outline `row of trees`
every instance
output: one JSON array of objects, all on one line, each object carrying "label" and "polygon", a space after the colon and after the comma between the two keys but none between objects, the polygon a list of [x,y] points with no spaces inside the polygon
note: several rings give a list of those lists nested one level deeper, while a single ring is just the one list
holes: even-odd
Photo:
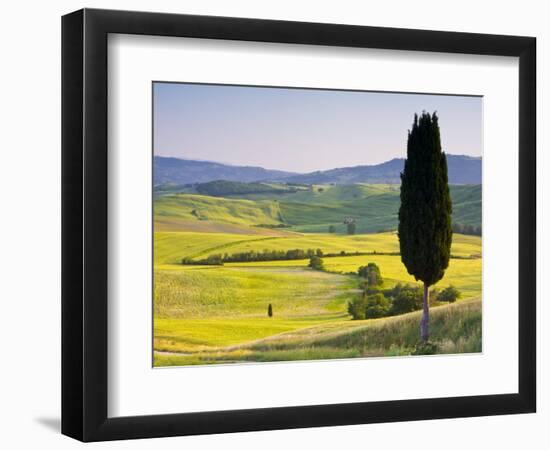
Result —
[{"label": "row of trees", "polygon": [[[452,222],[452,232],[467,235],[482,236],[482,227],[468,224],[458,223]],[[346,225],[347,234],[352,235],[356,233],[356,222],[351,222]],[[328,233],[336,233],[336,228],[333,224],[328,227]]]},{"label": "row of trees", "polygon": [[187,257],[182,259],[181,263],[185,265],[223,265],[223,263],[238,262],[256,262],[269,261],[292,260],[308,259],[315,255],[320,258],[325,257],[359,256],[370,255],[387,255],[398,256],[399,252],[379,252],[375,251],[369,252],[347,252],[344,250],[334,253],[325,253],[320,249],[307,249],[273,250],[265,249],[262,251],[249,251],[230,254],[214,254],[202,259],[194,259]]},{"label": "row of trees", "polygon": [[299,190],[295,187],[291,187],[279,185],[275,188],[273,185],[259,182],[242,182],[222,180],[216,180],[195,185],[195,189],[199,194],[219,197],[252,194],[264,194],[268,193],[285,194],[295,193]]},{"label": "row of trees", "polygon": [[[347,226],[346,227],[347,234],[352,235],[356,233],[357,226],[356,228],[356,223],[355,219],[351,218],[345,218],[343,222],[343,224]],[[333,225],[329,225],[328,229],[328,233],[335,233],[337,228]]]},{"label": "row of trees", "polygon": [[309,249],[305,250],[301,249],[281,250],[271,250],[265,249],[262,251],[248,251],[231,254],[220,254],[210,255],[206,258],[197,260],[190,258],[182,258],[182,264],[187,265],[223,265],[223,263],[240,262],[260,262],[265,261],[294,260],[307,259],[313,256],[322,257],[323,253],[321,249]]}]

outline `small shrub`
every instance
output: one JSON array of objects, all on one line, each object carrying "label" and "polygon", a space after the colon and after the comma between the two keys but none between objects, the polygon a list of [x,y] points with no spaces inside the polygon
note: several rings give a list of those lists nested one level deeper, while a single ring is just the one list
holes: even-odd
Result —
[{"label": "small shrub", "polygon": [[391,306],[390,300],[380,293],[372,295],[358,297],[348,304],[348,312],[354,320],[359,320],[384,317],[388,315]]},{"label": "small shrub", "polygon": [[389,300],[383,294],[379,293],[367,297],[366,305],[365,318],[378,318],[387,316],[389,312],[391,304]]},{"label": "small shrub", "polygon": [[426,342],[419,342],[415,347],[411,354],[412,355],[433,355],[437,353],[438,353],[439,348],[437,344],[433,342],[428,341]]},{"label": "small shrub", "polygon": [[366,279],[367,286],[379,286],[383,284],[383,281],[379,267],[376,263],[368,263],[368,265],[359,267],[358,271],[358,275]]},{"label": "small shrub", "polygon": [[311,268],[315,270],[324,270],[324,264],[323,260],[319,257],[315,255],[310,258],[310,260],[308,266]]},{"label": "small shrub", "polygon": [[364,320],[366,317],[366,308],[367,304],[366,301],[366,297],[362,296],[356,298],[352,301],[348,303],[348,313],[352,316],[353,320]]},{"label": "small shrub", "polygon": [[328,232],[331,233],[335,233],[336,231],[335,227],[334,225],[330,225],[328,228]]},{"label": "small shrub", "polygon": [[391,316],[411,312],[422,308],[423,298],[423,293],[421,287],[406,285],[399,283],[393,288],[385,292],[386,295],[392,298]]},{"label": "small shrub", "polygon": [[437,298],[438,301],[453,303],[454,302],[459,298],[461,297],[461,294],[459,290],[455,287],[451,285],[449,286],[438,293]]},{"label": "small shrub", "polygon": [[271,302],[268,306],[268,312],[267,310],[268,316],[269,317],[273,317],[273,310]]}]

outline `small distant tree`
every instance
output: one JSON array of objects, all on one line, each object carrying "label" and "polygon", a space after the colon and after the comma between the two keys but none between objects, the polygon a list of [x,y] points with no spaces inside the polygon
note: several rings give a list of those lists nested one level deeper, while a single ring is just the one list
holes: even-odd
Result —
[{"label": "small distant tree", "polygon": [[336,230],[334,225],[330,225],[328,228],[328,232],[331,233],[335,233]]},{"label": "small distant tree", "polygon": [[268,306],[268,312],[267,310],[268,317],[272,317],[273,315],[273,310],[271,302]]},{"label": "small distant tree", "polygon": [[352,235],[354,235],[356,231],[356,226],[355,222],[351,222],[347,224],[347,234]]},{"label": "small distant tree", "polygon": [[324,264],[323,259],[317,256],[312,256],[310,259],[308,266],[313,269],[316,270],[324,270]]},{"label": "small distant tree", "polygon": [[383,281],[379,267],[376,263],[371,262],[364,266],[360,266],[358,270],[358,275],[366,279],[366,283],[368,287],[374,287],[382,285]]},{"label": "small distant tree", "polygon": [[323,256],[323,251],[321,249],[317,249],[316,252],[316,256],[318,256],[320,258],[324,257]]},{"label": "small distant tree", "polygon": [[364,320],[366,313],[366,307],[367,305],[365,296],[361,296],[354,299],[354,300],[348,303],[348,313],[352,316],[353,320]]},{"label": "small distant tree", "polygon": [[448,302],[452,303],[456,301],[457,299],[461,297],[461,293],[460,292],[457,288],[452,285],[449,286],[438,293],[437,298],[438,301]]}]

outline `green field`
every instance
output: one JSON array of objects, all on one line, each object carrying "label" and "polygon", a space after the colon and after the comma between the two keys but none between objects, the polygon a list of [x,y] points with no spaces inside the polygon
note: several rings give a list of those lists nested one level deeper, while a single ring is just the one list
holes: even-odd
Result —
[{"label": "green field", "polygon": [[[155,197],[154,272],[154,358],[155,366],[376,356],[410,354],[418,340],[418,312],[380,319],[352,320],[347,311],[347,303],[362,294],[361,281],[356,272],[359,266],[375,261],[381,269],[385,288],[400,282],[415,283],[401,262],[396,231],[379,232],[367,234],[366,230],[395,229],[399,188],[392,185],[353,185],[349,186],[315,186],[290,193],[268,193],[234,195],[229,198],[198,195],[194,193],[172,193]],[[455,234],[451,251],[453,256],[445,276],[436,287],[443,288],[453,283],[463,296],[456,304],[434,307],[432,317],[432,336],[440,345],[440,353],[481,351],[481,237]],[[222,266],[181,265],[182,258],[201,259],[211,255],[256,251],[320,249],[325,253],[368,253],[363,255],[324,257],[325,271],[315,271],[309,268],[307,259],[235,263],[226,263]],[[480,223],[480,190],[474,186],[453,186],[452,191],[457,200],[454,208],[474,223]],[[358,235],[343,235],[342,219],[349,216],[358,218]],[[337,224],[337,233],[326,233],[329,224]],[[269,303],[273,308],[273,317],[266,316]]]},{"label": "green field", "polygon": [[[191,348],[186,352],[169,352],[157,351],[154,358],[156,366],[207,364],[237,362],[291,361],[296,360],[384,356],[409,356],[418,341],[418,326],[420,319],[420,311],[387,318],[361,321],[337,320],[314,324],[285,323],[281,321],[277,324],[260,322],[231,324],[183,322],[179,325],[193,335],[204,335],[210,345],[205,346],[199,351]],[[439,353],[473,353],[482,351],[481,340],[481,301],[477,298],[446,306],[432,308],[430,325],[433,340],[439,343]],[[177,324],[163,321],[158,330],[158,334],[181,337],[182,333],[178,331]],[[229,344],[227,340],[210,340],[208,331],[215,327],[221,335],[229,334],[233,342]],[[262,339],[262,333],[253,333],[257,328],[266,329],[266,337]],[[253,342],[245,342],[253,338]],[[244,330],[246,334],[239,334]]]},{"label": "green field", "polygon": [[[371,233],[396,229],[399,204],[399,185],[375,185],[356,184],[352,185],[314,185],[306,189],[302,187],[294,193],[269,193],[229,195],[225,197],[216,197],[201,195],[194,193],[179,193],[155,197],[155,218],[157,222],[156,231],[176,231],[178,222],[182,224],[181,229],[186,229],[190,224],[208,227],[214,223],[257,229],[258,225],[270,226],[285,225],[284,230],[308,233],[326,233],[330,225],[334,226],[337,233],[344,234],[346,230],[342,222],[343,217],[353,217],[357,224],[357,233]],[[453,203],[453,221],[476,226],[481,225],[481,186],[477,185],[450,186]],[[197,227],[193,231],[201,231]]]}]

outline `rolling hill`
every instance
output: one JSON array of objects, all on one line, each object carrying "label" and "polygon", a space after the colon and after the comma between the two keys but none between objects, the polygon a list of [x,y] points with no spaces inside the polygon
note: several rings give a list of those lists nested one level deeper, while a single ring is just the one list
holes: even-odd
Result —
[{"label": "rolling hill", "polygon": [[215,180],[222,180],[248,182],[270,179],[284,178],[295,174],[282,171],[264,169],[260,167],[246,166],[234,166],[213,162],[181,159],[168,157],[154,156],[154,186],[166,184],[179,185],[198,183],[203,183]]},{"label": "rolling hill", "polygon": [[[223,186],[227,191],[221,190],[222,185],[216,185],[217,196],[208,196],[195,193],[178,193],[159,196],[155,200],[155,220],[158,230],[178,231],[177,222],[183,223],[182,229],[190,230],[189,224],[194,223],[194,231],[206,230],[210,224],[231,224],[253,230],[259,227],[277,228],[287,232],[326,233],[329,226],[333,225],[336,233],[343,234],[347,231],[343,221],[347,216],[355,219],[357,226],[357,233],[370,233],[397,229],[397,214],[400,200],[399,187],[395,185],[367,184],[343,185],[314,185],[307,189],[285,190],[282,184],[280,191],[275,184],[270,184],[270,189],[254,193],[249,191],[259,189],[256,183],[247,191],[242,183],[237,183],[234,187],[224,181]],[[468,225],[481,226],[481,185],[463,185],[450,187],[453,204],[453,222]],[[171,224],[170,230],[164,224]]]},{"label": "rolling hill", "polygon": [[[282,181],[289,183],[320,184],[326,183],[345,184],[363,183],[378,184],[401,184],[400,173],[402,172],[405,159],[397,158],[377,165],[370,165],[339,168],[323,171],[319,171],[307,174],[301,174],[283,178]],[[450,184],[481,184],[481,158],[476,158],[463,155],[447,155],[447,158]]]},{"label": "rolling hill", "polygon": [[[221,180],[245,182],[268,181],[274,181],[292,184],[351,184],[358,183],[381,184],[400,184],[400,173],[403,169],[404,159],[393,159],[377,165],[365,165],[299,174],[248,166],[235,166],[212,162],[190,160],[155,156],[154,161],[154,185],[184,185]],[[482,159],[463,155],[452,155],[447,155],[450,184],[481,184],[481,175]]]}]

